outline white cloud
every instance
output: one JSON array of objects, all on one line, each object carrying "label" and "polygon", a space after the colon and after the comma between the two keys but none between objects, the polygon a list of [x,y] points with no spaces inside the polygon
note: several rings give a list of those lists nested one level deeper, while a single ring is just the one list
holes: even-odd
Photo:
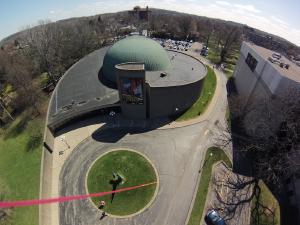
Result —
[{"label": "white cloud", "polygon": [[252,5],[246,5],[238,4],[234,4],[234,7],[238,9],[254,13],[258,13],[261,12],[261,11],[257,9]]},{"label": "white cloud", "polygon": [[214,3],[225,6],[230,6],[231,4],[229,2],[225,1],[217,1]]},{"label": "white cloud", "polygon": [[289,26],[289,24],[281,19],[277,17],[273,16],[271,16],[272,19],[278,23],[284,26]]},{"label": "white cloud", "polygon": [[108,3],[104,1],[96,1],[98,2],[86,3],[82,3],[78,5],[71,9],[67,9],[51,10],[49,15],[50,19],[54,21],[62,19],[70,18],[70,17],[91,16],[97,14],[111,12],[121,10],[121,4],[118,4],[119,1],[112,1]]}]

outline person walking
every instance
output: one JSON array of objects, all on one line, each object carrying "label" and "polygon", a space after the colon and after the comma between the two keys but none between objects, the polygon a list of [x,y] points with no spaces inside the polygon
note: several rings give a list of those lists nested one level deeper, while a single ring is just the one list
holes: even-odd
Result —
[{"label": "person walking", "polygon": [[105,206],[105,201],[101,200],[100,203],[99,207],[98,208],[102,210]]}]

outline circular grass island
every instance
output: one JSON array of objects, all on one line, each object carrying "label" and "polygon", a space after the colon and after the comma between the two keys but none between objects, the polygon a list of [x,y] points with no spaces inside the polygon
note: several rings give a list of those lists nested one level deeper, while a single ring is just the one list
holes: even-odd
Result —
[{"label": "circular grass island", "polygon": [[[89,171],[87,177],[87,188],[89,193],[105,192],[133,186],[155,182],[157,182],[157,174],[150,161],[140,154],[134,151],[126,150],[113,150],[99,157],[92,166]],[[149,204],[153,201],[157,186],[157,183],[151,185],[128,191],[108,195],[100,197],[91,198],[94,204],[99,207],[101,200],[105,201],[105,206],[102,210],[113,216],[129,216],[137,213],[141,211]]]}]

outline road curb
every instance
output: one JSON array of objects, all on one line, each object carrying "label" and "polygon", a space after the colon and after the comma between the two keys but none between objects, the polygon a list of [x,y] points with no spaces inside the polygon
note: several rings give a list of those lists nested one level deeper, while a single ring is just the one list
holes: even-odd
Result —
[{"label": "road curb", "polygon": [[[185,222],[185,225],[188,225],[189,221],[193,208],[197,194],[198,189],[201,178],[202,172],[201,170],[201,173],[198,173],[196,186],[195,187],[193,196],[190,207],[188,213],[188,215]],[[205,160],[205,156],[203,159],[203,156],[200,164],[200,169],[202,164],[203,166],[203,161]],[[207,151],[210,147],[209,147],[201,154],[204,154],[204,157]]]}]

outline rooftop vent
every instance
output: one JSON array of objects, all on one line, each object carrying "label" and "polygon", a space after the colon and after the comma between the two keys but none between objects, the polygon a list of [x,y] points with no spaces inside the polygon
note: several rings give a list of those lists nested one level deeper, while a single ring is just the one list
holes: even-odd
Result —
[{"label": "rooftop vent", "polygon": [[87,103],[89,101],[84,100],[77,103],[78,107],[79,106]]},{"label": "rooftop vent", "polygon": [[63,106],[61,108],[63,111],[67,111],[71,109],[73,105],[71,104]]},{"label": "rooftop vent", "polygon": [[166,72],[162,72],[160,75],[161,79],[162,78],[167,76],[167,73]]}]

